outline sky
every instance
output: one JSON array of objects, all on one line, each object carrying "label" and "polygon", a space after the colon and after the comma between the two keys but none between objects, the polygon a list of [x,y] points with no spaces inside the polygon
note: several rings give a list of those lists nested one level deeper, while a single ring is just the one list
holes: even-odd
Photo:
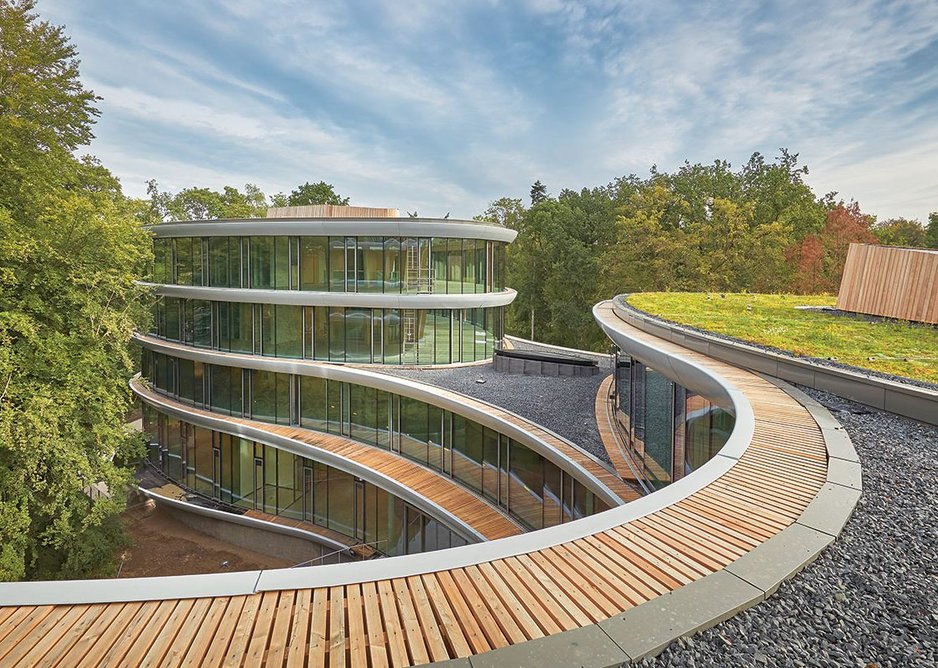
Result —
[{"label": "sky", "polygon": [[38,0],[40,17],[63,26],[79,51],[83,84],[100,96],[101,115],[90,150],[120,179],[127,195],[145,196],[146,180],[155,179],[163,190],[256,183],[265,193],[287,192],[305,182],[325,181],[357,205],[394,207],[428,216],[472,217],[502,195],[527,199],[534,180],[545,182],[549,193],[604,185],[631,172],[646,178],[652,165],[669,172],[683,164],[728,159],[736,169],[757,151],[773,159],[782,147],[799,154],[816,195],[833,191],[883,220],[898,216],[923,220],[938,207],[938,4],[935,0],[724,2],[495,1],[321,2],[282,0],[201,0],[194,2],[132,0]]}]

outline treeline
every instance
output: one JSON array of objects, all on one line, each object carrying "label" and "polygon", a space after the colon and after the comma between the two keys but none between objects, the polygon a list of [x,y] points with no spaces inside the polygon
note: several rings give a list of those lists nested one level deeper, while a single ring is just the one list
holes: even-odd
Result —
[{"label": "treeline", "polygon": [[565,189],[553,198],[539,180],[532,186],[530,206],[515,198],[499,198],[479,218],[503,223],[519,232],[508,250],[508,284],[519,292],[508,313],[508,332],[535,339],[559,345],[600,349],[607,344],[590,316],[592,304],[616,294],[638,291],[722,291],[836,293],[850,242],[938,248],[938,212],[930,215],[927,228],[915,220],[893,219],[877,223],[874,216],[862,212],[856,202],[837,201],[835,192],[818,197],[804,181],[808,167],[798,165],[798,155],[785,150],[771,163],[757,152],[737,171],[725,160],[708,165],[686,163],[672,174],[653,168],[646,179],[631,175],[604,186],[577,191]]},{"label": "treeline", "polygon": [[268,198],[255,184],[247,184],[242,191],[235,187],[225,186],[220,192],[204,187],[190,187],[175,193],[160,190],[156,180],[150,180],[147,184],[148,200],[140,202],[145,221],[153,224],[172,221],[232,218],[252,218],[265,217],[268,207],[298,206],[320,204],[349,205],[349,198],[338,195],[333,186],[322,181],[315,183],[306,182],[287,194],[278,193]]}]

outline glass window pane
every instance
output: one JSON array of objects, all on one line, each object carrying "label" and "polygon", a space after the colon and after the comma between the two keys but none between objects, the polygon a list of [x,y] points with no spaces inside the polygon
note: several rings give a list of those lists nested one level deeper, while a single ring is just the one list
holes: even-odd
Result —
[{"label": "glass window pane", "polygon": [[193,426],[194,431],[195,479],[195,490],[209,496],[213,496],[213,482],[212,430]]},{"label": "glass window pane", "polygon": [[335,291],[346,291],[346,274],[345,263],[346,259],[345,250],[345,237],[329,237],[330,283],[330,290]]},{"label": "glass window pane", "polygon": [[375,426],[376,414],[376,392],[375,388],[350,383],[349,388],[350,397],[349,401],[351,437],[357,440],[371,444],[375,444],[377,431]]},{"label": "glass window pane", "polygon": [[274,422],[276,417],[276,398],[277,390],[275,373],[269,371],[251,370],[251,415],[253,419],[268,422]]},{"label": "glass window pane", "polygon": [[346,361],[352,362],[371,363],[371,309],[359,308],[345,308],[345,345]]},{"label": "glass window pane", "polygon": [[251,288],[268,289],[274,287],[274,237],[250,237],[251,277]]},{"label": "glass window pane", "polygon": [[329,359],[333,361],[346,361],[345,338],[345,309],[341,307],[329,307]]},{"label": "glass window pane", "polygon": [[163,301],[163,308],[162,312],[164,316],[165,327],[163,336],[168,339],[176,341],[181,340],[181,321],[180,314],[181,304],[179,299],[171,297],[165,297]]},{"label": "glass window pane", "polygon": [[271,356],[277,355],[276,347],[275,328],[275,306],[271,304],[259,304],[258,308],[260,315],[259,321],[260,325],[259,339],[261,344],[260,354]]},{"label": "glass window pane", "polygon": [[350,536],[355,536],[355,484],[353,476],[330,467],[328,475],[328,497],[329,509],[328,528],[335,530]]},{"label": "glass window pane", "polygon": [[330,320],[328,307],[316,306],[313,310],[314,348],[314,358],[318,360],[330,360],[329,340]]},{"label": "glass window pane", "polygon": [[491,429],[487,428],[483,428],[483,492],[484,496],[497,503],[499,496],[498,437],[498,433]]},{"label": "glass window pane", "polygon": [[208,285],[215,287],[229,287],[228,237],[209,237],[208,241],[209,253],[208,257],[209,273],[209,278]]},{"label": "glass window pane", "polygon": [[656,486],[664,485],[670,482],[671,477],[673,450],[673,422],[671,418],[673,403],[673,383],[663,375],[647,367],[645,395],[646,402],[645,439],[645,452],[644,463],[650,477]]},{"label": "glass window pane", "polygon": [[242,237],[228,237],[228,261],[229,265],[228,272],[228,286],[236,288],[242,287]]},{"label": "glass window pane", "polygon": [[176,283],[180,285],[193,285],[193,247],[193,238],[173,238],[175,263]]},{"label": "glass window pane", "polygon": [[396,309],[384,309],[383,338],[383,342],[384,364],[401,364],[402,336],[400,311]]},{"label": "glass window pane", "polygon": [[396,293],[401,291],[401,248],[400,239],[393,237],[387,237],[384,242],[384,292],[392,292]]},{"label": "glass window pane", "polygon": [[275,339],[276,353],[277,357],[286,357],[297,358],[302,357],[302,323],[303,307],[288,305],[275,305],[276,321],[276,335]]},{"label": "glass window pane", "polygon": [[432,270],[434,278],[434,292],[443,293],[449,292],[447,280],[448,273],[447,270],[447,239],[443,238],[435,238],[431,240],[431,248],[432,252],[431,256]]},{"label": "glass window pane", "polygon": [[543,461],[540,455],[512,440],[510,456],[510,473],[509,508],[510,512],[529,528],[536,529],[542,528],[543,524]]},{"label": "glass window pane", "polygon": [[449,293],[459,293],[462,291],[463,269],[462,239],[447,239],[447,285]]},{"label": "glass window pane", "polygon": [[408,397],[400,396],[401,424],[401,453],[421,463],[427,463],[427,431],[428,407],[426,403]]},{"label": "glass window pane", "polygon": [[300,289],[311,291],[325,291],[329,290],[328,279],[328,237],[302,237],[301,242],[301,255],[300,262],[301,282]]},{"label": "glass window pane", "polygon": [[382,292],[384,281],[384,247],[382,237],[362,237],[358,239],[357,252],[357,291],[362,292]]},{"label": "glass window pane", "polygon": [[151,281],[155,283],[171,283],[171,271],[168,271],[169,265],[171,258],[171,240],[162,238],[155,238],[153,241],[154,262],[151,274]]},{"label": "glass window pane", "polygon": [[301,425],[306,428],[326,432],[327,411],[326,379],[303,376],[300,379],[300,387]]},{"label": "glass window pane", "polygon": [[192,314],[192,341],[196,347],[211,347],[212,343],[211,332],[212,334],[211,302],[204,300],[191,300]]},{"label": "glass window pane", "polygon": [[290,260],[289,237],[274,237],[274,274],[273,287],[280,289],[290,289]]}]

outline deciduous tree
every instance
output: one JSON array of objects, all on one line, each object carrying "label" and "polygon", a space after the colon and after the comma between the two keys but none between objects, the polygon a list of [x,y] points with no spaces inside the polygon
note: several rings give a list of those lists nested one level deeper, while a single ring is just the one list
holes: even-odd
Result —
[{"label": "deciduous tree", "polygon": [[347,206],[350,201],[349,197],[343,197],[337,194],[331,184],[322,181],[312,184],[307,182],[293,190],[283,203],[283,195],[274,196],[274,206],[291,206],[320,205],[327,204],[332,205]]},{"label": "deciduous tree", "polygon": [[[123,464],[138,457],[140,440],[123,423],[131,401],[127,383],[134,366],[128,343],[133,328],[143,322],[145,306],[135,273],[149,260],[150,239],[135,217],[136,209],[121,194],[119,183],[93,158],[76,159],[71,152],[91,139],[95,96],[80,83],[76,51],[61,29],[38,20],[32,1],[0,2],[0,579],[73,577],[107,570],[120,530],[115,520],[132,474]],[[93,497],[87,492],[94,484],[110,493]]]}]

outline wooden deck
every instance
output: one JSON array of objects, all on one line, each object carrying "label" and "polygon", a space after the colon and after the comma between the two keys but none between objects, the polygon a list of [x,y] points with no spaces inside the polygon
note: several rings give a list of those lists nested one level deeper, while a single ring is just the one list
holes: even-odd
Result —
[{"label": "wooden deck", "polygon": [[826,447],[819,428],[807,410],[780,389],[753,374],[710,359],[630,328],[635,337],[654,341],[659,348],[677,352],[731,381],[750,400],[756,420],[751,445],[730,471],[680,501],[635,520],[545,548],[452,568],[442,552],[435,570],[393,579],[369,579],[363,563],[362,580],[337,586],[271,591],[241,596],[85,605],[49,605],[0,608],[0,664],[7,666],[57,665],[402,666],[466,656],[597,622],[719,570],[795,521],[826,480]]},{"label": "wooden deck", "polygon": [[[443,508],[490,540],[523,533],[523,529],[498,508],[481,497],[473,493],[450,478],[395,453],[353,441],[343,436],[321,433],[298,427],[278,425],[241,418],[224,416],[226,421],[247,426],[281,436],[331,452],[389,477]],[[218,414],[177,402],[150,389],[143,382],[133,381],[134,390],[145,399],[156,405],[168,405],[191,414],[218,419]]]}]

